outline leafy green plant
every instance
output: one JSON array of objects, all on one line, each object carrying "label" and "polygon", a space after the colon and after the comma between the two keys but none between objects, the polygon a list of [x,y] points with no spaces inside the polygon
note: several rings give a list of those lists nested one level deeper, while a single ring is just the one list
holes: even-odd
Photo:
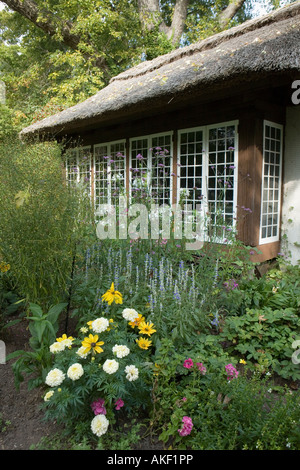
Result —
[{"label": "leafy green plant", "polygon": [[27,316],[29,323],[29,328],[31,335],[29,342],[32,351],[17,350],[7,356],[7,360],[18,358],[12,366],[14,372],[16,388],[19,389],[20,383],[24,381],[24,374],[32,376],[28,382],[28,390],[40,385],[44,382],[47,371],[52,363],[52,357],[49,348],[50,344],[54,341],[56,335],[59,327],[59,316],[67,304],[63,303],[52,306],[45,315],[40,306],[36,304],[30,303],[29,306],[32,316]]},{"label": "leafy green plant", "polygon": [[261,309],[248,309],[245,315],[241,316],[227,316],[220,334],[220,340],[225,340],[230,342],[228,349],[231,354],[237,353],[243,356],[248,361],[252,363],[254,368],[262,364],[265,371],[271,369],[281,376],[286,379],[298,380],[300,376],[299,366],[293,363],[291,359],[294,351],[292,347],[292,343],[300,338],[299,334],[300,326],[300,319],[295,309],[291,308],[278,309],[274,310],[270,307],[265,307]]},{"label": "leafy green plant", "polygon": [[[68,292],[72,267],[76,244],[79,240],[84,244],[90,212],[90,203],[84,195],[84,189],[80,186],[73,189],[68,188],[63,181],[61,147],[54,143],[41,143],[23,144],[19,139],[11,142],[5,142],[0,145],[0,251],[3,258],[10,266],[10,279],[12,286],[22,299],[37,303],[46,309],[52,305],[59,302]],[[92,223],[88,226],[93,227]]]},{"label": "leafy green plant", "polygon": [[215,362],[208,365],[208,362],[198,363],[199,358],[194,351],[190,351],[191,357],[184,360],[177,355],[172,362],[172,367],[166,362],[157,367],[156,380],[153,393],[153,419],[156,432],[159,432],[159,437],[169,448],[178,449],[207,450],[280,449],[299,449],[299,408],[300,398],[298,392],[290,393],[283,389],[274,392],[268,377],[263,377],[258,373],[248,377],[247,369],[237,369],[230,363]]}]

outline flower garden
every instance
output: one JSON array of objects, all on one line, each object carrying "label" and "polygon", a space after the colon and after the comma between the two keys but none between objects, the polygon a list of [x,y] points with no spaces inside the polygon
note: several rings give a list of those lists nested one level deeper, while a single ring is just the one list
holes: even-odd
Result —
[{"label": "flower garden", "polygon": [[[281,254],[261,276],[253,260],[253,248],[240,245],[232,228],[227,232],[227,251],[221,244],[212,243],[195,252],[185,250],[183,240],[98,240],[83,187],[72,190],[59,184],[62,163],[55,147],[45,144],[15,151],[5,146],[6,158],[1,161],[0,183],[1,193],[0,242],[1,330],[17,327],[19,321],[25,323],[30,333],[29,347],[10,353],[17,389],[27,376],[29,390],[40,388],[43,397],[40,404],[46,420],[58,423],[63,441],[68,439],[68,447],[104,450],[130,450],[146,435],[170,450],[300,450],[300,367],[298,357],[300,334],[300,287],[299,266],[290,265],[287,257]],[[9,171],[13,162],[15,166],[14,177]],[[42,149],[44,157],[43,162],[39,157]]]}]

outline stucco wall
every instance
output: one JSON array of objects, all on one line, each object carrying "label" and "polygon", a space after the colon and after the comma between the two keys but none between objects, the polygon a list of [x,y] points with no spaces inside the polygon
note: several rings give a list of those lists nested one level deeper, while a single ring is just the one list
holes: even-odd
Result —
[{"label": "stucco wall", "polygon": [[281,250],[285,252],[290,251],[292,256],[291,260],[294,265],[300,258],[300,105],[287,108],[286,132],[285,141],[283,184],[283,204],[282,209],[283,225],[283,233],[287,238],[287,243],[283,241]]}]

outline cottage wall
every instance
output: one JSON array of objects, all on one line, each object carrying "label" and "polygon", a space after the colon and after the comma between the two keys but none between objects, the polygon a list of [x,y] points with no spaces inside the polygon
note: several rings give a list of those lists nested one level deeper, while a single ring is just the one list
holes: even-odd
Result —
[{"label": "cottage wall", "polygon": [[[291,252],[292,259],[291,260],[294,265],[300,258],[300,212],[299,208],[300,204],[300,106],[287,107],[286,126],[284,168],[283,193],[282,220],[282,234],[287,237],[286,246],[287,250]],[[284,250],[284,241],[282,247]]]}]

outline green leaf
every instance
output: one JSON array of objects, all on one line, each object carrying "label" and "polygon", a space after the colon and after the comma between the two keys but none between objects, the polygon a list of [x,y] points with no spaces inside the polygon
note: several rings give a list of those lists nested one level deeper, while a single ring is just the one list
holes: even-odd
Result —
[{"label": "green leaf", "polygon": [[48,310],[47,319],[53,324],[51,325],[55,324],[58,319],[60,314],[64,308],[69,304],[66,303],[61,303],[51,307],[49,311]]},{"label": "green leaf", "polygon": [[40,306],[36,304],[32,303],[29,303],[29,308],[33,314],[34,314],[41,318],[43,316],[43,312]]}]

